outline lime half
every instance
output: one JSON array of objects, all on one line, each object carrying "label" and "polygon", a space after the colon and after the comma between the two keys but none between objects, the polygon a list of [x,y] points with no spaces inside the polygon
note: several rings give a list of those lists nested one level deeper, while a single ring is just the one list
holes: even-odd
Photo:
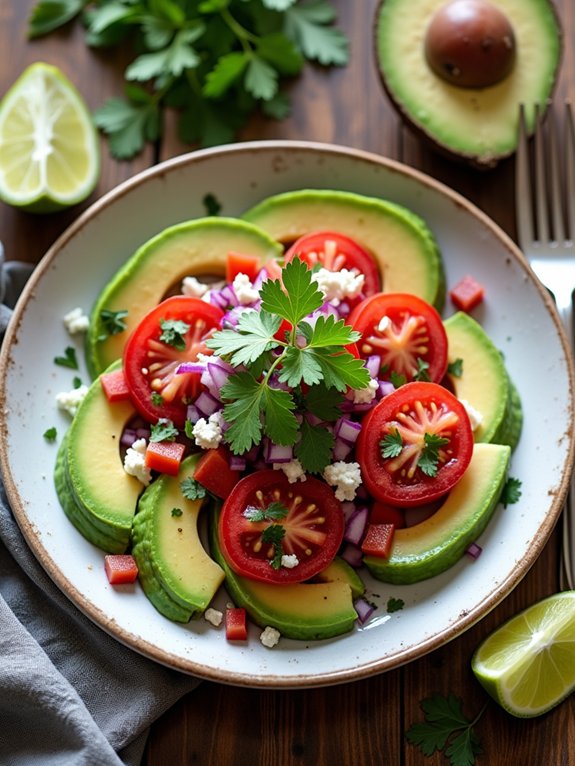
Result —
[{"label": "lime half", "polygon": [[546,712],[555,706],[575,689],[575,591],[565,591],[546,598],[529,607],[512,618],[497,629],[483,641],[472,658],[472,668],[477,678],[491,696],[508,712],[517,717],[533,717]]},{"label": "lime half", "polygon": [[74,86],[57,67],[39,62],[28,67],[0,101],[0,198],[10,205],[34,212],[49,212],[79,203],[92,192],[98,180],[100,168],[99,138],[87,106]]}]

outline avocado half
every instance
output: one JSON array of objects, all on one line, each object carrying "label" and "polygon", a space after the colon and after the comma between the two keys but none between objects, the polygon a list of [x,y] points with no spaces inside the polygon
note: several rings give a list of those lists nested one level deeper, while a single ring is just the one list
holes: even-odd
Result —
[{"label": "avocado half", "polygon": [[515,152],[517,145],[519,106],[524,103],[528,135],[533,133],[535,122],[535,103],[545,109],[554,90],[562,54],[562,32],[560,20],[551,0],[489,0],[507,17],[513,28],[516,48],[514,65],[510,73],[495,85],[481,88],[460,87],[449,83],[433,71],[427,62],[425,51],[426,31],[435,13],[447,4],[447,0],[381,0],[376,13],[375,26],[375,55],[382,83],[392,103],[406,123],[444,154],[482,168],[493,167],[501,160]]}]

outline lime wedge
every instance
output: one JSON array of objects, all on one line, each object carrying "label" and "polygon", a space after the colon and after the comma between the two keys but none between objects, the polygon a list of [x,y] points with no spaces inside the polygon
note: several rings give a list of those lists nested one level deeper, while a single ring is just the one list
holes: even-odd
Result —
[{"label": "lime wedge", "polygon": [[477,649],[472,659],[472,670],[479,681],[490,695],[507,711],[516,717],[533,717],[546,712],[555,706],[575,689],[575,591],[565,591],[546,598],[529,607],[509,620],[487,637]]},{"label": "lime wedge", "polygon": [[29,66],[7,92],[0,103],[0,198],[8,204],[32,212],[48,212],[70,206],[82,201],[92,192],[98,180],[100,168],[99,139],[87,106],[74,86],[57,67],[39,62]]}]

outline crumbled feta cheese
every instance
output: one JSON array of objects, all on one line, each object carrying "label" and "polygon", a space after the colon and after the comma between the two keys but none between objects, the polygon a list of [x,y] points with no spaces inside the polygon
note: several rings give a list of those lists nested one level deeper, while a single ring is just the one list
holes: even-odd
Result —
[{"label": "crumbled feta cheese", "polygon": [[391,325],[391,320],[388,315],[384,315],[378,324],[377,328],[380,333],[384,333]]},{"label": "crumbled feta cheese", "polygon": [[208,419],[204,418],[199,418],[193,427],[192,434],[195,440],[195,444],[202,449],[216,449],[219,445],[223,438],[222,423],[222,417],[221,412],[217,411],[210,415]]},{"label": "crumbled feta cheese", "polygon": [[326,467],[323,474],[325,480],[330,485],[336,487],[335,494],[336,498],[342,501],[350,501],[354,499],[356,491],[361,483],[361,475],[359,463],[353,462],[338,461]]},{"label": "crumbled feta cheese", "polygon": [[272,648],[278,643],[281,636],[280,632],[276,629],[268,625],[260,635],[260,640],[262,644],[268,648]]},{"label": "crumbled feta cheese", "polygon": [[152,477],[151,470],[145,465],[145,455],[147,446],[147,442],[143,437],[133,442],[132,446],[127,449],[124,460],[124,469],[126,473],[134,477],[144,485],[148,486]]},{"label": "crumbled feta cheese", "polygon": [[299,563],[298,557],[294,554],[284,554],[281,558],[281,566],[290,569],[295,568]]},{"label": "crumbled feta cheese", "polygon": [[89,327],[89,318],[80,307],[77,307],[65,314],[63,320],[65,326],[68,332],[72,335],[82,333],[87,331]]},{"label": "crumbled feta cheese", "polygon": [[337,305],[347,298],[355,298],[360,294],[363,288],[365,278],[363,274],[354,272],[345,268],[338,271],[330,271],[325,268],[320,268],[312,275],[312,279],[318,283],[318,288],[324,295],[325,300],[329,301]]},{"label": "crumbled feta cheese", "polygon": [[253,285],[248,276],[242,273],[238,273],[234,278],[232,286],[235,294],[240,305],[247,305],[253,303],[259,299],[259,292]]},{"label": "crumbled feta cheese", "polygon": [[462,399],[460,402],[464,407],[470,419],[472,430],[475,431],[481,424],[483,420],[482,414],[467,401]]},{"label": "crumbled feta cheese", "polygon": [[371,403],[375,397],[379,386],[377,379],[371,379],[365,388],[356,390],[353,391],[353,402],[356,404]]},{"label": "crumbled feta cheese", "polygon": [[288,479],[289,483],[294,483],[298,481],[305,481],[307,477],[299,460],[295,459],[285,463],[273,463],[273,469],[278,470],[282,470]]},{"label": "crumbled feta cheese", "polygon": [[56,395],[56,400],[57,404],[60,409],[69,413],[73,417],[76,413],[80,405],[88,391],[88,386],[82,385],[68,392],[61,392]]},{"label": "crumbled feta cheese", "polygon": [[205,610],[204,615],[205,620],[214,626],[217,627],[221,625],[223,618],[223,612],[210,607]]},{"label": "crumbled feta cheese", "polygon": [[183,279],[181,287],[181,293],[187,296],[199,298],[203,297],[209,288],[207,284],[200,282],[195,276],[188,276]]}]

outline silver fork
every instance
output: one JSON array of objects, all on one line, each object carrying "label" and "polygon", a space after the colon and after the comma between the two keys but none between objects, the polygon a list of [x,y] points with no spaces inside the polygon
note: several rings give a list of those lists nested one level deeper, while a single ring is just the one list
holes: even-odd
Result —
[{"label": "silver fork", "polygon": [[[531,155],[526,129],[525,108],[521,107],[519,125],[519,140],[516,161],[516,213],[518,242],[536,275],[553,296],[568,339],[570,349],[574,349],[573,312],[573,291],[575,283],[575,132],[571,104],[566,104],[563,136],[564,154],[560,156],[560,139],[557,118],[550,107],[544,123],[540,107],[535,106],[535,132]],[[562,516],[562,542],[560,578],[560,587],[573,589],[575,580],[575,477],[572,477],[571,486]]]}]

